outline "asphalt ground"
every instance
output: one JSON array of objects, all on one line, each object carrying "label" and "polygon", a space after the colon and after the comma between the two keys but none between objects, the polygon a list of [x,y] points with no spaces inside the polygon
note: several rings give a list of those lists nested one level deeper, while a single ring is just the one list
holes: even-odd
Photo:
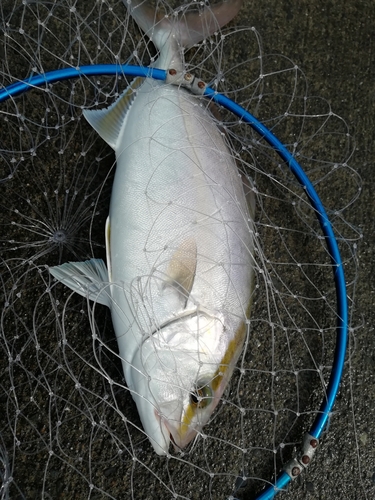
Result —
[{"label": "asphalt ground", "polygon": [[[355,256],[358,266],[355,285],[350,284],[351,326],[348,355],[341,387],[329,429],[313,462],[305,472],[281,498],[292,499],[370,499],[375,497],[375,448],[374,443],[375,369],[373,313],[373,261],[375,204],[371,187],[373,160],[374,118],[374,29],[375,5],[370,1],[324,2],[302,0],[298,2],[268,1],[261,4],[246,1],[235,23],[240,26],[254,26],[260,35],[264,54],[284,55],[301,68],[308,83],[307,95],[322,97],[349,127],[351,148],[350,165],[360,176],[362,184],[361,196],[342,213],[357,234],[362,233]],[[58,439],[62,450],[71,450],[70,455],[91,457],[86,468],[68,460],[47,465],[43,451],[54,439],[48,437],[54,428],[48,424],[55,417],[50,407],[30,414],[25,410],[34,433],[22,453],[13,452],[17,463],[13,474],[18,487],[11,489],[10,498],[107,498],[106,494],[97,490],[90,494],[89,484],[102,481],[102,491],[110,492],[113,498],[131,498],[130,491],[138,498],[165,498],[165,489],[159,485],[158,475],[150,484],[143,469],[121,467],[105,455],[109,431],[95,434],[85,440],[88,427],[81,423],[93,411],[93,400],[76,397],[68,386],[65,393],[61,388],[64,378],[57,375],[44,376],[39,373],[43,360],[25,361],[26,370],[12,371],[6,367],[2,373],[2,383],[5,391],[10,379],[17,388],[27,386],[30,373],[38,373],[39,379],[51,385],[53,391],[62,390],[63,398],[70,403],[71,424]],[[63,299],[68,301],[65,319],[75,337],[72,352],[58,353],[55,343],[47,351],[71,368],[73,374],[81,373],[76,354],[93,363],[91,347],[83,335],[87,318],[77,320],[77,313],[85,308],[85,301],[73,304],[66,291]],[[219,498],[218,489],[200,485],[201,476],[190,469],[179,475],[171,464],[160,472],[158,458],[137,449],[133,453],[161,477],[170,477],[170,483],[179,480],[178,491],[186,491],[186,498]],[[21,331],[22,314],[30,316],[45,325],[52,302],[39,300],[40,288],[37,273],[25,272],[28,280],[21,310],[13,308],[18,317],[10,323],[3,322],[5,332],[14,324]],[[102,235],[89,225],[82,232],[84,242],[76,252],[85,256],[91,253],[104,257]],[[4,409],[1,430],[12,463],[12,441],[9,429],[13,428],[12,398],[3,393],[1,401]],[[351,199],[347,192],[349,181],[344,175],[342,182],[335,182],[330,194],[329,186],[322,189],[325,202],[332,206],[334,201]],[[103,394],[104,383],[83,371],[82,382],[93,392]],[[139,422],[129,394],[119,406],[133,422]],[[236,61],[245,55],[246,47],[240,42],[230,48],[229,60]],[[14,71],[25,76],[29,73],[30,62],[11,60]],[[25,213],[25,202],[16,197],[20,189],[5,191],[10,204],[15,203]],[[103,314],[98,322],[101,329],[107,331],[105,341],[112,345],[110,322]],[[251,483],[237,492],[239,497],[246,499],[254,498],[256,487]],[[115,368],[108,370],[114,379],[122,377],[115,357],[103,355],[103,365],[112,359]],[[10,233],[6,234],[3,261],[7,265],[16,255],[9,250]],[[341,142],[325,145],[332,157],[342,158]],[[221,411],[221,429],[230,429],[233,424],[230,412]],[[56,159],[45,152],[46,172],[53,177]],[[253,75],[249,64],[249,73],[242,67],[238,86],[244,87]],[[105,158],[102,163],[110,165],[113,161],[101,144],[97,144],[97,153]],[[89,174],[100,184],[106,175],[98,168]],[[95,219],[96,226],[103,227],[106,215],[104,209]],[[82,168],[71,160],[76,177],[82,179]],[[42,328],[37,330],[41,340],[48,342],[49,333]],[[48,254],[44,262],[51,265],[56,263],[56,254]],[[131,433],[128,444],[142,442],[139,432],[135,438]],[[208,468],[212,451],[206,451],[204,466]],[[90,238],[101,243],[93,250],[87,242]],[[56,27],[62,30],[59,38],[64,39],[66,26],[62,23]],[[53,338],[58,337],[62,330],[54,326]],[[122,425],[120,420],[110,426],[115,436],[115,427]],[[24,332],[35,332],[34,327],[25,327]],[[261,434],[261,424],[251,432]],[[90,446],[102,439],[101,447]],[[36,19],[25,20],[25,28]],[[8,279],[8,270],[3,272],[4,282]],[[27,354],[28,358],[35,354],[35,347]],[[10,231],[10,226],[5,219],[4,228]],[[96,467],[90,463],[96,460],[101,464]],[[39,305],[37,310],[34,302],[37,296]],[[230,458],[223,455],[223,464]],[[2,136],[7,132],[2,126]],[[28,247],[32,254],[36,249]]]},{"label": "asphalt ground", "polygon": [[[265,52],[279,52],[289,57],[303,69],[309,84],[309,94],[324,97],[330,102],[333,110],[345,119],[355,140],[355,150],[349,164],[362,176],[363,189],[360,199],[349,209],[348,217],[363,233],[363,239],[358,248],[359,272],[355,300],[353,323],[355,330],[355,347],[351,361],[346,367],[335,416],[324,444],[315,462],[307,472],[305,480],[314,484],[315,492],[309,492],[307,487],[289,493],[284,498],[345,499],[356,499],[375,498],[375,460],[373,435],[375,398],[374,373],[375,368],[373,323],[374,307],[374,283],[372,279],[374,244],[374,204],[372,184],[374,125],[372,109],[374,105],[374,39],[373,30],[374,4],[368,1],[358,2],[278,2],[274,1],[256,5],[247,2],[243,20],[255,26],[262,36]],[[339,188],[345,193],[346,186],[344,182]]]}]

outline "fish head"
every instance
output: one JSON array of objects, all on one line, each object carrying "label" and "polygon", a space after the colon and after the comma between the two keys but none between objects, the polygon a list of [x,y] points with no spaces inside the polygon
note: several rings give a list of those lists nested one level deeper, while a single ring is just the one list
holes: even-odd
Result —
[{"label": "fish head", "polygon": [[224,356],[228,346],[227,331],[222,318],[199,312],[173,321],[146,338],[135,355],[132,365],[132,391],[144,429],[157,453],[161,455],[167,454],[171,442],[177,450],[185,448],[195,437],[209,420],[221,397],[233,369],[233,363]]}]

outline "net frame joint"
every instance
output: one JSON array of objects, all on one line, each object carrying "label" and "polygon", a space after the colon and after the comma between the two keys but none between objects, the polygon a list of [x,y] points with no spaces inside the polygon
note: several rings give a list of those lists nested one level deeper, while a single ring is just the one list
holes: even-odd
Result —
[{"label": "net frame joint", "polygon": [[171,68],[167,71],[166,82],[168,84],[170,84],[185,88],[189,90],[193,93],[197,95],[204,95],[205,91],[207,87],[207,84],[193,74],[188,72],[177,71],[176,69]]},{"label": "net frame joint", "polygon": [[287,462],[283,469],[288,475],[294,481],[310,464],[317,449],[319,444],[319,440],[315,437],[308,433],[305,433],[302,448],[299,452],[296,457]]}]

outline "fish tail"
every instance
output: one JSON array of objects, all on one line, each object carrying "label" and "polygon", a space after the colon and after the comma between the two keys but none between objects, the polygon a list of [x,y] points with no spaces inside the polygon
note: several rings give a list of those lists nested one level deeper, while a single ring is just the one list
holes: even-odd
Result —
[{"label": "fish tail", "polygon": [[226,0],[212,6],[207,6],[199,10],[189,10],[181,6],[171,13],[167,15],[151,6],[150,2],[143,0],[123,0],[133,18],[158,49],[160,54],[155,66],[164,69],[173,68],[179,71],[183,69],[183,56],[184,50],[203,40],[231,21],[241,8],[242,0]]}]

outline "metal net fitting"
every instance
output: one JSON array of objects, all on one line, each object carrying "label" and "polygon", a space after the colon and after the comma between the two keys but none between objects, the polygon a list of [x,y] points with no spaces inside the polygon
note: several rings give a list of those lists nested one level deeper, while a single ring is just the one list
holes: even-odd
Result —
[{"label": "metal net fitting", "polygon": [[171,84],[188,89],[193,93],[199,95],[203,95],[206,89],[207,85],[200,79],[191,73],[187,72],[179,72],[175,69],[171,68],[167,71],[166,83]]},{"label": "metal net fitting", "polygon": [[284,470],[292,480],[296,479],[300,475],[303,470],[307,468],[311,461],[319,444],[318,439],[306,432],[304,439],[302,448],[296,457],[292,459],[284,466]]}]

